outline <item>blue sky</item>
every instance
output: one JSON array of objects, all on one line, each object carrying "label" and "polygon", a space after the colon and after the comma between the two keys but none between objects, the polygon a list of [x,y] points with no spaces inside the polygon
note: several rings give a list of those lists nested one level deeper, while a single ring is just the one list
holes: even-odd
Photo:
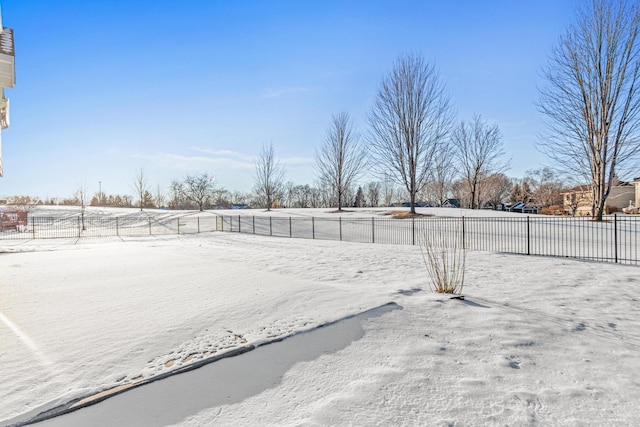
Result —
[{"label": "blue sky", "polygon": [[0,196],[26,194],[44,197],[67,197],[84,184],[90,193],[98,191],[99,180],[106,194],[133,194],[133,179],[142,167],[152,187],[166,189],[172,180],[182,180],[185,175],[206,172],[215,176],[220,187],[248,192],[253,187],[254,159],[263,144],[271,142],[286,171],[286,179],[301,184],[314,183],[313,160],[315,149],[321,145],[333,112],[348,111],[361,131],[366,132],[366,117],[382,77],[389,72],[399,53],[419,53],[436,64],[461,121],[477,113],[500,126],[510,167],[506,174],[517,177],[548,162],[535,148],[536,136],[541,129],[541,117],[535,107],[541,69],[561,33],[573,19],[576,0],[501,1],[347,1],[100,0],[1,0],[4,25],[15,30],[17,85],[5,93],[11,101],[11,127],[2,133],[4,177],[0,179]]}]

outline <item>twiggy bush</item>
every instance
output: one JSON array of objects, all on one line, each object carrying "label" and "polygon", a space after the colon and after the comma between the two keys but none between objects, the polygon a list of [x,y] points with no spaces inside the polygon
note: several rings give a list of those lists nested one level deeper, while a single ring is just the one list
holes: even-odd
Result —
[{"label": "twiggy bush", "polygon": [[428,230],[424,236],[424,246],[421,248],[426,267],[431,279],[433,290],[438,293],[459,294],[462,292],[464,282],[466,262],[466,250],[463,246],[462,233],[453,231],[448,233],[443,230]]}]

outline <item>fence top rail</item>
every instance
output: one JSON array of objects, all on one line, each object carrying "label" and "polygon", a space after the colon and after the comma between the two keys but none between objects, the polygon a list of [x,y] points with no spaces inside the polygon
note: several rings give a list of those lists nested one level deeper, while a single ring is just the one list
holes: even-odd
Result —
[{"label": "fence top rail", "polygon": [[335,221],[339,220],[346,221],[380,221],[384,220],[401,222],[420,221],[453,221],[486,222],[555,222],[561,221],[581,223],[598,224],[608,224],[617,221],[623,221],[640,222],[640,216],[623,214],[617,215],[605,216],[602,221],[595,221],[589,217],[554,216],[548,215],[533,215],[523,214],[519,217],[507,216],[502,217],[498,216],[448,216],[422,215],[411,217],[396,218],[390,215],[382,214],[378,216],[374,215],[367,217],[354,217],[346,215],[328,216],[320,215],[316,216],[284,215],[248,215],[216,214],[222,218],[230,218],[248,220],[251,218],[258,219],[270,220],[303,221],[318,220]]}]

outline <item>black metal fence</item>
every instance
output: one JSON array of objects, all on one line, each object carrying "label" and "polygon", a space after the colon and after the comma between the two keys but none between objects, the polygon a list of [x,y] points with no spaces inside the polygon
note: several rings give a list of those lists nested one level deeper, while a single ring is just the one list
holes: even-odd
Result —
[{"label": "black metal fence", "polygon": [[30,216],[26,226],[0,229],[0,239],[96,238],[114,236],[119,237],[199,233],[217,231],[247,233],[259,235],[369,243],[405,245],[424,245],[428,237],[436,234],[451,239],[461,239],[465,248],[471,250],[573,258],[639,265],[640,217],[614,214],[601,223],[584,218],[538,216],[504,217],[419,217],[410,219],[327,217],[287,217],[236,215],[186,215],[182,214],[150,215],[141,213],[117,217],[94,215],[83,217],[77,214],[57,217]]},{"label": "black metal fence", "polygon": [[61,217],[39,216],[29,216],[26,226],[7,228],[0,230],[0,240],[31,239],[76,238],[106,237],[113,236],[122,237],[179,234],[191,234],[216,231],[217,220],[215,215],[203,216],[181,215],[154,216],[142,215],[131,215],[119,217],[107,217],[95,215],[89,216],[83,216],[75,214]]},{"label": "black metal fence", "polygon": [[428,237],[438,232],[453,239],[461,238],[465,248],[471,250],[545,256],[563,257],[629,264],[639,264],[638,244],[640,240],[640,218],[626,215],[607,217],[605,221],[597,222],[584,218],[551,217],[545,216],[499,217],[421,217],[409,219],[375,218],[355,219],[345,218],[283,217],[237,215],[218,217],[217,231],[246,233],[293,238],[301,238],[370,243],[409,245],[423,245]]}]

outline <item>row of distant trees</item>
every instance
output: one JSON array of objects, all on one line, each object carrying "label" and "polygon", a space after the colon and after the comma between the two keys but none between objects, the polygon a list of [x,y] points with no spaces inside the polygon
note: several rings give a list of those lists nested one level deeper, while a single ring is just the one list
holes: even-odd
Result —
[{"label": "row of distant trees", "polygon": [[[6,202],[22,210],[28,210],[33,206],[45,204],[80,206],[138,207],[143,209],[162,208],[188,210],[218,208],[228,208],[234,205],[241,206],[264,207],[267,201],[256,192],[232,191],[217,187],[212,176],[206,173],[188,175],[181,181],[173,180],[166,194],[158,187],[152,192],[143,171],[134,179],[142,197],[136,200],[130,195],[108,195],[98,191],[87,201],[87,192],[79,188],[70,198],[41,200],[30,196],[11,196]],[[563,182],[548,168],[528,172],[524,178],[511,178],[502,173],[494,173],[478,180],[474,196],[479,207],[495,207],[504,202],[531,202],[542,207],[562,205]],[[407,191],[390,179],[380,181],[372,181],[358,185],[344,186],[341,194],[342,206],[365,207],[389,206],[393,203],[409,201]],[[289,181],[280,186],[274,194],[276,205],[295,208],[328,208],[337,206],[337,193],[332,185],[321,182],[317,185],[300,185]],[[464,179],[447,182],[445,187],[451,189],[450,197],[460,200],[462,206],[470,206],[472,198]],[[443,204],[438,183],[428,182],[418,193],[417,200],[436,206]]]}]

